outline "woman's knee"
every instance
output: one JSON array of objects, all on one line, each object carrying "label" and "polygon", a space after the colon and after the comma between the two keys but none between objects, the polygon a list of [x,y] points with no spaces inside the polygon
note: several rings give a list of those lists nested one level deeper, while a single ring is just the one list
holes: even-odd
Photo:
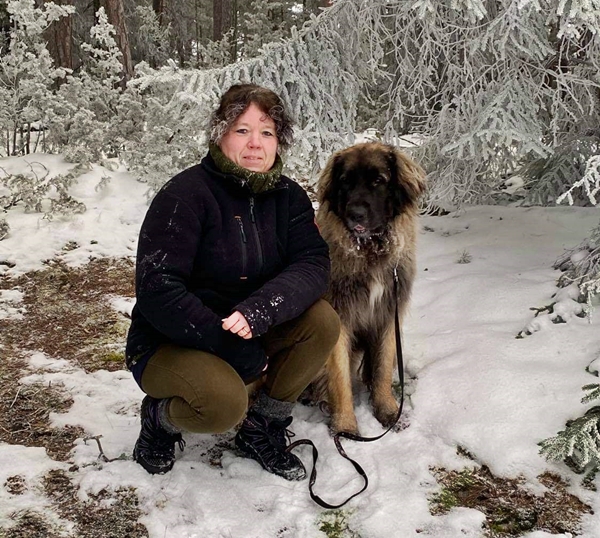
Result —
[{"label": "woman's knee", "polygon": [[[179,399],[181,403],[180,410],[175,412],[171,418],[175,424],[184,429],[196,433],[223,433],[233,428],[242,420],[247,410],[248,402],[247,392],[245,388],[240,391],[228,391],[224,392],[212,391],[190,401]],[[171,411],[175,411],[172,405]]]},{"label": "woman's knee", "polygon": [[247,391],[245,390],[229,394],[220,394],[212,397],[209,405],[197,410],[202,420],[206,432],[215,433],[223,433],[235,427],[243,418],[247,410],[248,404],[248,398]]},{"label": "woman's knee", "polygon": [[152,389],[152,396],[160,398],[174,397],[170,410],[170,418],[178,427],[197,433],[222,433],[234,427],[243,417],[247,409],[248,397],[244,382],[230,365],[218,357],[201,351],[173,346],[164,346],[146,367],[143,380],[144,390]]}]

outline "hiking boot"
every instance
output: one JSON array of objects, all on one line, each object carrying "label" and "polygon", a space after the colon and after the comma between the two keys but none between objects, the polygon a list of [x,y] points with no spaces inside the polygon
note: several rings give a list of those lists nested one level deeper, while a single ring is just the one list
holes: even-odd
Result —
[{"label": "hiking boot", "polygon": [[175,461],[175,444],[178,444],[182,452],[185,445],[181,433],[170,433],[160,425],[158,407],[160,400],[145,396],[142,402],[141,411],[141,431],[133,451],[133,459],[143,467],[149,474],[162,474],[171,470]]},{"label": "hiking boot", "polygon": [[246,456],[256,460],[265,470],[289,480],[303,480],[306,476],[306,469],[298,457],[286,450],[288,438],[294,434],[286,429],[292,423],[292,416],[282,420],[268,418],[250,410],[235,438],[235,443],[239,450]]}]

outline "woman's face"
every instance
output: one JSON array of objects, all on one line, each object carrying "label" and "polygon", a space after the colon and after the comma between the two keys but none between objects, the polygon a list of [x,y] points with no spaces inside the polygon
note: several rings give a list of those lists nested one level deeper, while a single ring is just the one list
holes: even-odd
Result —
[{"label": "woman's face", "polygon": [[252,102],[245,111],[238,118],[231,128],[223,137],[220,143],[220,149],[230,160],[242,167],[255,172],[267,172],[273,166],[277,153],[278,143],[274,121]]}]

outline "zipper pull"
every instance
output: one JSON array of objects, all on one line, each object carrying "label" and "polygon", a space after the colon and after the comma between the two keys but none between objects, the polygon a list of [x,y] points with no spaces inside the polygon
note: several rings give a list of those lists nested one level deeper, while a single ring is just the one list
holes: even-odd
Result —
[{"label": "zipper pull", "polygon": [[251,220],[254,224],[255,223],[254,204],[254,197],[250,197],[249,202],[250,200],[250,214]]},{"label": "zipper pull", "polygon": [[244,230],[243,225],[241,218],[241,216],[235,216],[236,221],[238,222],[241,234],[242,240],[245,243],[247,243],[247,240],[246,235]]}]

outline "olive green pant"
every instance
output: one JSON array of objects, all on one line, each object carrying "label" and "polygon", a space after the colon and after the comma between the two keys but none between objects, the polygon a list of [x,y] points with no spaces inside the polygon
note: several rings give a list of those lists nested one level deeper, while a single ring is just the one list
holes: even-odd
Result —
[{"label": "olive green pant", "polygon": [[[229,364],[217,356],[194,349],[167,344],[160,347],[150,359],[142,375],[142,388],[149,396],[160,399],[171,398],[168,409],[168,420],[180,430],[202,433],[220,433],[230,429],[243,419],[248,407],[248,392],[243,380]],[[325,363],[339,336],[340,324],[338,316],[326,301],[319,300],[299,317],[272,328],[262,337],[263,345],[269,359],[263,389],[270,398],[293,403],[315,377]]]}]

